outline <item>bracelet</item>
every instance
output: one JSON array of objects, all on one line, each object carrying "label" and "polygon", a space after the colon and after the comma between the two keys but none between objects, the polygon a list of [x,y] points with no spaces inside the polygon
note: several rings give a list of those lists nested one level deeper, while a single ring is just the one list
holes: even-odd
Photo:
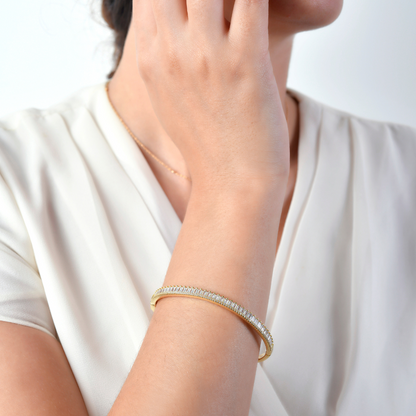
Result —
[{"label": "bracelet", "polygon": [[157,301],[163,297],[170,296],[174,296],[197,297],[219,305],[229,310],[240,317],[254,328],[258,332],[266,347],[266,352],[259,356],[258,361],[259,362],[266,360],[272,353],[274,345],[272,336],[270,332],[262,322],[253,314],[244,308],[242,306],[223,296],[203,289],[185,286],[166,286],[156,290],[152,296],[150,302],[152,311],[154,311],[156,306]]}]

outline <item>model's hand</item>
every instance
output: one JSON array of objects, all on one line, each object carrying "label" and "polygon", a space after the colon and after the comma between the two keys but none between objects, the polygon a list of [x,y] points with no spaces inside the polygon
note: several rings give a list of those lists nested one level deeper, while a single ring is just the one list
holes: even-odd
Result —
[{"label": "model's hand", "polygon": [[163,127],[177,146],[185,159],[193,181],[217,181],[241,179],[279,177],[287,174],[289,166],[289,141],[286,121],[273,71],[268,48],[268,0],[236,0],[230,24],[224,19],[223,0],[133,0],[133,23],[135,27],[138,69],[146,85],[153,108]]}]

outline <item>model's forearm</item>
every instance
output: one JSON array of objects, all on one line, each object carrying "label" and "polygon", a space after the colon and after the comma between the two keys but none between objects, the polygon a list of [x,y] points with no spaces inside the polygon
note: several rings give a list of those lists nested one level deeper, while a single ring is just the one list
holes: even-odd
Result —
[{"label": "model's forearm", "polygon": [[[140,351],[131,371],[110,413],[111,416],[128,415],[150,415],[154,416],[175,415],[240,415],[248,414],[261,338],[239,317],[223,308],[201,299],[178,297],[173,298],[165,297],[158,302]],[[185,285],[199,287],[219,293],[242,305],[264,321],[266,313],[275,254],[278,226],[286,183],[283,177],[281,185],[259,187],[243,186],[239,189],[217,192],[193,191],[182,228],[168,269],[164,285]]]},{"label": "model's forearm", "polygon": [[261,319],[265,319],[270,280],[275,256],[277,235],[286,184],[284,177],[280,184],[256,186],[252,184],[234,185],[231,189],[219,191],[196,190],[192,192],[184,222],[165,278],[164,285],[192,285],[218,292],[251,310]]}]

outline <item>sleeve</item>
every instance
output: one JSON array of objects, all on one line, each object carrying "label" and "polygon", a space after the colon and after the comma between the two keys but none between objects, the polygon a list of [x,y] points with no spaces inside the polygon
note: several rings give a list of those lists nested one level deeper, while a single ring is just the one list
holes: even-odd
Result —
[{"label": "sleeve", "polygon": [[30,239],[21,214],[13,194],[2,176],[0,174],[0,320],[28,326],[39,329],[58,339],[40,276],[38,272]]}]

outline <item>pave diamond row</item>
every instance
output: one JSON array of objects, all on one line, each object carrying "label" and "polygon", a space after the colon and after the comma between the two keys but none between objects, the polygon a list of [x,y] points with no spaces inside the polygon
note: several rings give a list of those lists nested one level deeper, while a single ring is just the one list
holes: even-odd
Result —
[{"label": "pave diamond row", "polygon": [[166,286],[157,289],[152,298],[156,298],[156,300],[164,295],[183,295],[200,297],[216,303],[226,307],[241,317],[258,331],[262,337],[264,341],[268,343],[271,355],[274,345],[273,338],[270,332],[258,318],[253,314],[240,305],[229,299],[213,292],[198,288],[185,286]]}]

